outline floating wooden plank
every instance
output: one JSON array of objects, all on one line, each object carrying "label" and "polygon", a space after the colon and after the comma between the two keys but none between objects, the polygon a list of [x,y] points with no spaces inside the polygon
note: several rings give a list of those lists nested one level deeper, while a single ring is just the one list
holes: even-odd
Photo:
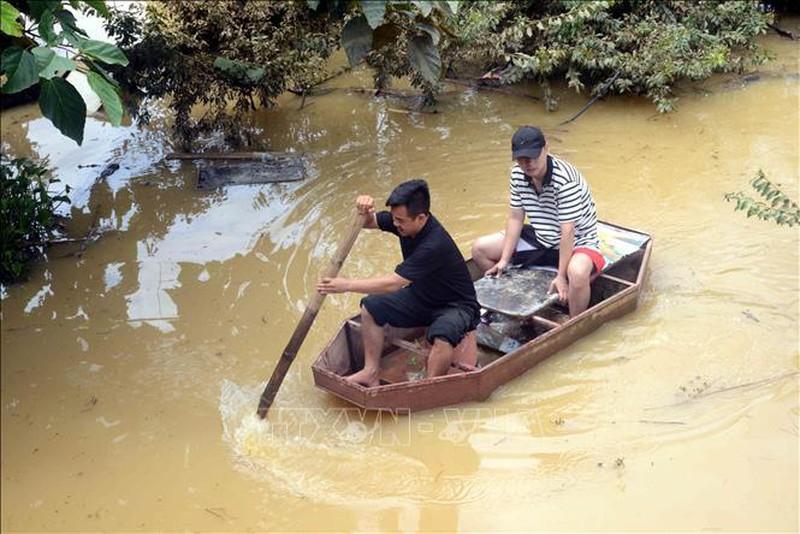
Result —
[{"label": "floating wooden plank", "polygon": [[268,161],[219,161],[198,163],[197,172],[197,189],[212,189],[230,185],[246,185],[298,181],[305,178],[305,168],[301,157],[293,158],[278,158]]}]

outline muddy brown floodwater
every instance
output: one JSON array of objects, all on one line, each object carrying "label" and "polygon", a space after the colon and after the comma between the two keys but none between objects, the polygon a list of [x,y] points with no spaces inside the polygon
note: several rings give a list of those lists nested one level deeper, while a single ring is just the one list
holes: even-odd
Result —
[{"label": "muddy brown floodwater", "polygon": [[[437,114],[404,113],[398,104],[345,90],[370,81],[364,72],[335,79],[333,92],[308,99],[305,109],[289,94],[277,109],[254,114],[265,147],[306,152],[311,173],[303,182],[233,187],[215,192],[195,190],[193,165],[162,160],[171,149],[162,118],[148,129],[112,126],[90,117],[82,149],[58,134],[32,105],[2,114],[2,144],[11,154],[47,157],[59,178],[74,187],[71,230],[76,236],[95,226],[109,230],[87,248],[51,248],[48,261],[35,265],[28,281],[2,289],[2,530],[590,530],[798,530],[798,230],[744,218],[722,199],[726,191],[749,191],[748,181],[760,167],[793,198],[798,198],[798,44],[769,34],[762,42],[777,55],[755,81],[723,76],[682,88],[677,112],[663,116],[642,99],[616,98],[598,103],[572,125],[555,127],[584,103],[586,96],[565,95],[559,112],[548,115],[534,99],[465,90],[445,97]],[[395,184],[410,177],[424,177],[432,187],[433,209],[466,255],[473,239],[504,225],[511,133],[522,123],[539,123],[549,134],[553,151],[574,163],[590,181],[601,219],[650,232],[656,239],[648,282],[637,312],[612,322],[497,391],[487,402],[399,417],[363,415],[313,387],[310,365],[343,318],[358,307],[355,295],[328,298],[276,400],[269,427],[253,418],[258,396],[314,288],[314,282],[347,226],[348,212],[358,191],[383,200]],[[346,263],[343,273],[363,277],[392,270],[400,257],[396,242],[388,236],[363,232]],[[121,165],[110,177],[96,179],[109,162]]]}]

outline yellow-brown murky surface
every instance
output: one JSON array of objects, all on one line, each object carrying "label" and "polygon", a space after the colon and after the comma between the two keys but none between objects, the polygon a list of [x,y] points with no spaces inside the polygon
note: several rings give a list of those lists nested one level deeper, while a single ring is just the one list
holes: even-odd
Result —
[{"label": "yellow-brown murky surface", "polygon": [[[339,78],[330,94],[309,99],[302,112],[293,96],[254,117],[271,149],[305,151],[312,175],[301,183],[234,187],[212,193],[195,190],[193,165],[161,161],[171,149],[158,122],[147,132],[89,120],[83,149],[60,137],[31,106],[2,114],[3,145],[13,154],[48,156],[59,178],[74,186],[73,232],[99,227],[112,230],[85,248],[52,248],[49,261],[36,266],[28,282],[2,290],[2,530],[645,530],[798,530],[798,231],[744,218],[721,198],[726,191],[749,190],[747,182],[760,167],[791,196],[798,198],[798,46],[772,35],[763,40],[778,55],[759,80],[745,85],[724,77],[684,90],[677,113],[664,116],[643,100],[617,98],[597,104],[570,126],[554,127],[581,106],[585,97],[567,96],[555,115],[531,99],[469,91],[444,98],[439,115],[406,113],[396,104],[343,90],[367,81],[367,75]],[[636,313],[610,323],[499,390],[486,402],[398,418],[365,416],[313,387],[310,364],[345,316],[357,308],[358,296],[334,296],[326,302],[277,398],[269,426],[253,418],[257,397],[343,231],[357,191],[383,199],[395,184],[410,177],[426,177],[433,191],[433,209],[466,254],[474,238],[502,227],[505,213],[510,136],[523,123],[539,123],[549,132],[553,150],[578,166],[590,182],[602,219],[651,232],[656,242],[646,290]],[[345,275],[368,276],[392,270],[400,254],[391,236],[364,232],[346,262]],[[118,172],[96,183],[103,164],[120,163]]]}]

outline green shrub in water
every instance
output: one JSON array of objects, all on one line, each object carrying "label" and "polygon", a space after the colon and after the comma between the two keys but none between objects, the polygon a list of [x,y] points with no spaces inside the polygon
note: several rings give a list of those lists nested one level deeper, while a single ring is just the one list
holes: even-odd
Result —
[{"label": "green shrub in water", "polygon": [[50,194],[49,185],[59,181],[55,179],[47,179],[48,168],[26,158],[10,159],[0,154],[0,281],[7,283],[19,279],[28,261],[39,254],[50,238],[56,223],[54,211],[57,206],[70,200],[66,195],[69,191],[69,185],[65,189],[64,194]]},{"label": "green shrub in water", "polygon": [[800,207],[787,196],[778,186],[767,179],[763,171],[759,169],[755,177],[750,183],[752,187],[764,200],[758,200],[742,192],[728,193],[723,197],[729,202],[736,202],[735,211],[745,211],[747,218],[755,216],[762,220],[772,220],[779,225],[787,225],[791,228],[795,225],[800,225]]},{"label": "green shrub in water", "polygon": [[468,58],[480,65],[494,66],[495,78],[501,83],[514,83],[524,79],[535,80],[542,85],[546,107],[554,110],[558,102],[550,89],[550,82],[564,80],[570,88],[580,92],[587,87],[593,94],[609,92],[639,94],[649,97],[661,112],[672,111],[675,101],[673,86],[681,80],[702,80],[716,72],[738,71],[766,61],[766,54],[757,45],[755,38],[766,31],[773,14],[764,12],[756,1],[698,0],[567,0],[555,1],[535,0],[496,2],[479,0],[465,3],[460,10],[454,31],[461,39],[450,42],[447,56],[454,66]]},{"label": "green shrub in water", "polygon": [[163,99],[173,113],[175,135],[185,149],[207,133],[223,131],[230,146],[250,145],[260,126],[248,117],[255,108],[276,106],[278,96],[290,89],[304,95],[328,78],[328,59],[338,47],[343,47],[352,66],[364,63],[372,69],[375,89],[387,89],[392,79],[405,77],[424,94],[424,102],[430,104],[442,87],[442,78],[458,72],[490,72],[494,82],[512,84],[528,78],[541,84],[547,109],[555,109],[557,100],[550,84],[563,82],[576,91],[645,95],[663,112],[671,111],[675,102],[674,86],[682,80],[702,80],[716,72],[740,71],[766,61],[767,53],[757,45],[756,37],[765,32],[773,18],[766,4],[744,0],[466,0],[461,2],[384,0],[313,0],[289,2],[206,0],[199,2],[163,0],[139,3],[130,11],[112,9],[106,29],[118,42],[131,63],[111,66],[116,79],[140,103],[130,109],[140,121],[150,117],[145,101]]}]

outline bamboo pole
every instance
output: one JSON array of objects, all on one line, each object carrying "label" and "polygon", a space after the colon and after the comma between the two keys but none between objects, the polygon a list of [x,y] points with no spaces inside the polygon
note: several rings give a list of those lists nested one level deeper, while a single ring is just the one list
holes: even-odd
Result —
[{"label": "bamboo pole", "polygon": [[[284,350],[277,364],[267,385],[260,398],[256,414],[262,419],[266,418],[267,413],[275,398],[285,376],[317,315],[326,295],[316,292],[308,304],[302,317]],[[347,233],[341,242],[330,264],[323,277],[336,277],[357,238],[359,231],[364,225],[366,216],[355,211],[352,217],[351,225]]]}]

